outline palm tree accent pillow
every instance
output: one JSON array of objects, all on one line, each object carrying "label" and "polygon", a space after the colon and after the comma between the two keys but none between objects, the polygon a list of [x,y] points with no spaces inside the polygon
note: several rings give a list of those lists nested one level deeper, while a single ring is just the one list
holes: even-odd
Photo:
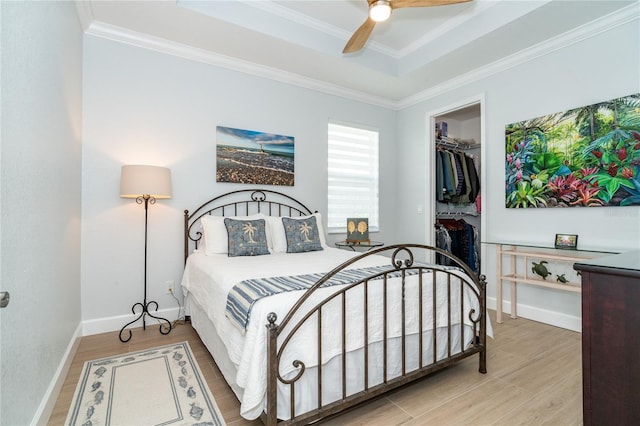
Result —
[{"label": "palm tree accent pillow", "polygon": [[228,238],[228,257],[243,256],[251,256],[266,255],[270,254],[267,243],[265,223],[265,219],[247,220],[240,220],[225,218],[224,223],[227,230]]},{"label": "palm tree accent pillow", "polygon": [[296,253],[323,250],[319,236],[318,228],[315,215],[307,218],[299,219],[282,217],[287,243],[287,253]]}]

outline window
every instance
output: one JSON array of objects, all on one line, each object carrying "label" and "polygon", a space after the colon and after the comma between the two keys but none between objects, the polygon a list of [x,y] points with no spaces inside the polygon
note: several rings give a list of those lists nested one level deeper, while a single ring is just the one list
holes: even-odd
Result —
[{"label": "window", "polygon": [[328,232],[338,233],[346,231],[346,218],[351,217],[367,217],[370,231],[378,231],[379,225],[378,180],[378,132],[360,128],[329,123],[328,128],[328,209],[327,214]]}]

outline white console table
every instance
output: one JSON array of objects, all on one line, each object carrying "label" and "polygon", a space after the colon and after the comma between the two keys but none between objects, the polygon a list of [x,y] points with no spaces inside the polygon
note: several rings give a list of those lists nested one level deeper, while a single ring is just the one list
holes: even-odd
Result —
[{"label": "white console table", "polygon": [[565,271],[573,270],[573,263],[617,253],[618,252],[595,249],[578,249],[572,250],[555,248],[551,245],[541,245],[505,242],[484,242],[482,244],[495,245],[497,252],[496,266],[497,272],[496,295],[496,322],[502,323],[503,306],[502,289],[503,282],[511,283],[511,318],[517,318],[517,283],[558,290],[580,293],[582,288],[578,277],[568,277],[566,283],[559,282],[555,273],[544,279],[531,271],[534,262],[548,261],[548,269],[553,270],[558,268],[550,265],[564,265]]}]

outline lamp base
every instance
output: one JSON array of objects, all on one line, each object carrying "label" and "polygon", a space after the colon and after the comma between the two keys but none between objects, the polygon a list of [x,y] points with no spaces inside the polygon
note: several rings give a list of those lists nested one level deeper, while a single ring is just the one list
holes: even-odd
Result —
[{"label": "lamp base", "polygon": [[[143,309],[134,320],[123,326],[119,333],[119,340],[124,343],[129,341],[132,336],[131,330],[127,329],[129,335],[125,338],[123,338],[123,333],[128,326],[142,319],[143,325],[143,330],[146,330],[146,324],[145,317],[148,316],[157,320],[160,322],[159,331],[162,335],[168,335],[172,329],[172,326],[170,321],[164,318],[153,315],[149,310],[149,308],[152,304],[155,305],[154,311],[158,311],[158,303],[154,301],[147,302],[138,302],[132,306],[132,313],[136,314],[136,307],[139,306]],[[162,323],[166,321],[166,325]]]}]

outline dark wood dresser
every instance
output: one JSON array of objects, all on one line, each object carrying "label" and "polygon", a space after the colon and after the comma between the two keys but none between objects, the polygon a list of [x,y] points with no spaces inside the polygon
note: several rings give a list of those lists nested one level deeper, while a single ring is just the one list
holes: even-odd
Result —
[{"label": "dark wood dresser", "polygon": [[582,274],[582,352],[583,374],[583,417],[584,425],[640,425],[640,251],[636,251],[582,262],[574,264],[574,268]]}]

